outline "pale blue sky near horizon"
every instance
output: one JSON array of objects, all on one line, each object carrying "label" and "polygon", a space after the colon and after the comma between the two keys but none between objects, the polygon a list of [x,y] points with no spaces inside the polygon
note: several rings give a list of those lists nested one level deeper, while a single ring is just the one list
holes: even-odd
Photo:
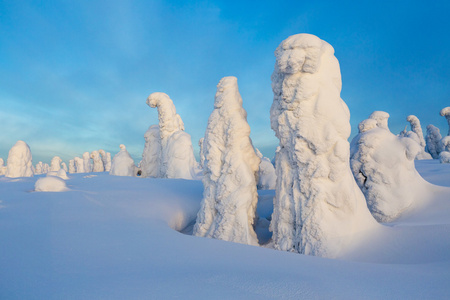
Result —
[{"label": "pale blue sky near horizon", "polygon": [[406,117],[412,114],[420,118],[424,132],[428,124],[436,125],[444,136],[448,130],[446,119],[438,115],[441,108],[450,106],[450,22],[448,16],[450,1],[165,1],[0,1],[0,157],[6,161],[9,149],[20,139],[30,144],[35,165],[39,160],[48,163],[56,154],[66,161],[87,151],[104,149],[113,155],[119,151],[119,144],[124,144],[138,163],[144,146],[143,135],[149,126],[158,122],[156,111],[144,103],[151,92],[165,92],[170,96],[185,124],[186,131],[191,135],[194,151],[198,151],[198,141],[203,135],[213,106],[217,83],[223,76],[236,76],[252,132],[251,139],[264,155],[272,158],[278,141],[270,127],[269,112],[273,97],[270,78],[275,62],[273,51],[288,36],[299,33],[314,34],[331,44],[340,63],[343,85],[341,96],[350,108],[353,137],[357,132],[357,125],[376,109],[386,111],[391,115],[389,122],[391,131],[397,135],[407,124]]}]

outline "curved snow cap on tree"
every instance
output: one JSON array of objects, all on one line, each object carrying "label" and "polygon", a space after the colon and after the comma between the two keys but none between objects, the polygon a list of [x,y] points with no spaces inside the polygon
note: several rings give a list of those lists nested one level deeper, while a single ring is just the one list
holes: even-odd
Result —
[{"label": "curved snow cap on tree", "polygon": [[369,119],[372,119],[377,121],[377,126],[381,128],[383,128],[389,130],[388,124],[388,120],[390,116],[387,112],[381,111],[374,111],[369,117]]},{"label": "curved snow cap on tree", "polygon": [[449,130],[447,135],[450,136],[450,107],[446,107],[444,108],[440,111],[440,115],[445,117],[447,120],[449,126]]},{"label": "curved snow cap on tree", "polygon": [[256,174],[259,168],[260,160],[254,151],[250,136],[250,128],[246,119],[246,112],[242,106],[242,99],[239,93],[236,77],[224,77],[219,81],[215,98],[214,109],[209,118],[203,142],[204,161],[203,170],[203,177],[204,191],[203,198],[194,228],[193,235],[214,238],[245,244],[258,245],[256,234],[253,229],[253,225],[258,197],[256,187]]},{"label": "curved snow cap on tree", "polygon": [[390,222],[396,219],[408,209],[415,206],[426,198],[426,188],[427,184],[421,177],[415,169],[414,160],[418,153],[422,152],[420,144],[408,137],[396,136],[384,127],[373,126],[375,120],[369,119],[361,122],[359,127],[364,129],[351,141],[351,168],[357,183],[366,197],[367,205],[373,216],[380,222]]},{"label": "curved snow cap on tree", "polygon": [[167,94],[159,92],[156,92],[149,95],[146,102],[149,106],[153,108],[157,108],[158,111],[159,127],[161,139],[165,140],[164,139],[170,136],[175,132],[180,131],[184,131],[184,124],[180,116],[176,113],[176,109],[173,102]]},{"label": "curved snow cap on tree", "polygon": [[347,106],[340,97],[341,85],[341,75],[338,61],[334,55],[333,47],[317,37],[309,34],[298,34],[288,38],[281,43],[275,52],[276,60],[275,69],[272,75],[272,86],[274,98],[271,110],[271,125],[280,141],[280,149],[276,156],[276,166],[277,180],[273,214],[270,228],[273,233],[273,246],[277,249],[328,257],[336,257],[344,250],[355,234],[376,225],[367,208],[364,197],[355,182],[349,167],[349,145],[347,140],[350,134],[350,114]]},{"label": "curved snow cap on tree", "polygon": [[30,148],[24,141],[18,140],[14,146],[10,149],[7,161],[7,166],[6,170],[5,177],[15,178],[20,177],[31,177],[34,175],[32,163],[32,156]]}]

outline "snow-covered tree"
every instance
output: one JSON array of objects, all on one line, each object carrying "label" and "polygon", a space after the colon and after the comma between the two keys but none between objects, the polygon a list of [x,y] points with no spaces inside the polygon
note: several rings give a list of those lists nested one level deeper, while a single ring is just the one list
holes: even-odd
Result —
[{"label": "snow-covered tree", "polygon": [[[425,151],[426,143],[423,134],[419,119],[415,116],[413,115],[409,115],[406,120],[410,123],[412,131],[406,131],[406,127],[405,130],[399,135],[401,136],[410,138],[420,145],[421,150],[414,159],[420,160],[427,159],[432,159],[432,157],[429,153]],[[389,128],[384,128],[387,129]]]},{"label": "snow-covered tree", "polygon": [[141,172],[141,177],[160,177],[159,169],[160,170],[161,143],[159,135],[159,125],[151,125],[148,129],[144,135],[145,143],[144,150],[142,155],[142,159],[140,164]]},{"label": "snow-covered tree", "polygon": [[35,167],[35,171],[34,174],[36,175],[43,174],[43,164],[40,160],[36,165]]},{"label": "snow-covered tree", "polygon": [[101,149],[98,151],[101,156],[102,161],[104,166],[104,171],[109,172],[111,168],[111,154],[108,152],[106,152],[102,149]]},{"label": "snow-covered tree", "polygon": [[95,150],[91,152],[90,156],[93,161],[93,167],[92,171],[95,172],[104,172],[104,165],[101,157],[98,151]]},{"label": "snow-covered tree", "polygon": [[255,147],[255,151],[257,155],[260,159],[261,161],[259,167],[257,188],[260,190],[275,189],[276,185],[276,174],[275,169],[269,158],[263,156],[261,152],[256,148]]},{"label": "snow-covered tree", "polygon": [[369,117],[369,119],[372,119],[377,121],[377,126],[381,128],[383,128],[389,130],[388,125],[388,120],[390,115],[386,112],[382,111],[374,111]]},{"label": "snow-covered tree", "polygon": [[440,111],[440,115],[445,117],[448,123],[449,128],[448,133],[447,135],[450,136],[450,107],[446,107],[444,108]]},{"label": "snow-covered tree", "polygon": [[61,164],[61,168],[67,173],[68,172],[68,168],[65,162],[62,162]]},{"label": "snow-covered tree", "polygon": [[133,160],[130,155],[126,149],[125,145],[121,144],[120,147],[121,150],[115,155],[112,161],[112,164],[111,169],[109,174],[111,175],[120,176],[135,176],[136,174],[136,168]]},{"label": "snow-covered tree", "polygon": [[349,109],[340,97],[341,85],[340,67],[332,46],[315,36],[307,34],[298,34],[285,39],[275,51],[276,61],[272,79],[274,98],[270,113],[271,125],[280,141],[280,149],[276,156],[276,168],[277,180],[273,214],[270,228],[273,233],[273,245],[276,249],[320,256],[335,257],[342,251],[356,233],[377,225],[367,209],[365,200],[352,175],[349,163],[349,144],[347,140],[350,134]]},{"label": "snow-covered tree", "polygon": [[52,158],[50,165],[50,172],[58,172],[61,168],[62,159],[58,156],[56,156]]},{"label": "snow-covered tree", "polygon": [[445,136],[447,137],[442,138],[440,142],[440,143],[442,146],[443,151],[441,153],[440,151],[439,158],[441,163],[450,163],[450,136]]},{"label": "snow-covered tree", "polygon": [[383,126],[377,125],[377,120],[369,119],[359,123],[359,134],[351,141],[351,165],[353,174],[367,201],[367,205],[373,216],[380,222],[389,222],[395,220],[405,211],[420,201],[425,197],[425,183],[416,170],[414,163],[414,159],[421,150],[421,145],[408,137],[396,136]]},{"label": "snow-covered tree", "polygon": [[76,171],[75,160],[73,159],[71,160],[69,160],[69,173],[76,173]]},{"label": "snow-covered tree", "polygon": [[209,118],[203,144],[203,150],[205,157],[203,168],[203,177],[204,191],[201,206],[194,229],[194,235],[214,238],[251,245],[259,245],[253,225],[258,197],[256,187],[256,178],[260,160],[256,154],[249,136],[250,128],[246,120],[247,115],[242,106],[242,99],[239,93],[236,77],[223,77],[218,85],[215,98],[214,109]]},{"label": "snow-covered tree", "polygon": [[6,166],[4,166],[4,162],[3,158],[0,158],[0,175],[4,175],[6,171]]},{"label": "snow-covered tree", "polygon": [[195,169],[197,164],[194,157],[192,144],[190,135],[184,132],[184,124],[180,117],[176,112],[175,106],[167,94],[158,92],[150,94],[147,99],[147,103],[152,109],[156,107],[158,111],[159,127],[159,135],[161,148],[159,152],[160,154],[160,161],[158,177],[171,178],[178,178],[191,179],[195,177]]},{"label": "snow-covered tree", "polygon": [[425,138],[426,142],[426,151],[431,155],[433,159],[438,159],[439,155],[442,150],[440,146],[440,141],[442,138],[439,128],[435,127],[435,126],[431,124],[427,126],[427,134]]},{"label": "snow-covered tree", "polygon": [[13,178],[20,177],[32,177],[34,173],[33,171],[32,158],[32,154],[29,146],[23,141],[17,141],[17,143],[10,149],[7,161],[7,166],[6,170],[5,177],[9,177]]},{"label": "snow-covered tree", "polygon": [[79,173],[84,173],[86,172],[84,168],[84,161],[83,159],[79,157],[75,157],[74,160],[76,168],[76,172]]},{"label": "snow-covered tree", "polygon": [[50,168],[50,166],[46,163],[43,164],[42,173],[44,174],[48,173]]},{"label": "snow-covered tree", "polygon": [[84,152],[82,156],[83,157],[83,161],[84,171],[85,172],[87,173],[92,172],[93,166],[91,161],[90,154],[89,152]]}]

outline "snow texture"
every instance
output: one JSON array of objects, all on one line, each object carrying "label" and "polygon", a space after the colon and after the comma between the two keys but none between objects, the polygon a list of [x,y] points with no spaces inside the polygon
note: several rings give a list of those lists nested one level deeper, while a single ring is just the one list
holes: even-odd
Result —
[{"label": "snow texture", "polygon": [[256,186],[256,178],[259,167],[260,161],[254,150],[250,137],[250,128],[247,122],[247,114],[242,105],[242,99],[239,93],[236,77],[223,77],[217,86],[217,90],[215,98],[214,109],[209,118],[203,142],[204,161],[203,170],[203,177],[204,191],[201,206],[193,232],[195,236],[207,237],[251,245],[259,245],[253,226],[258,198]]},{"label": "snow texture", "polygon": [[389,130],[388,125],[388,119],[390,115],[386,112],[382,111],[375,111],[369,116],[369,120],[370,119],[376,120],[377,124],[378,127],[383,128],[387,130]]},{"label": "snow texture", "polygon": [[441,163],[450,163],[450,136],[447,136],[441,139],[440,143],[442,146],[443,151],[439,154],[439,158]]},{"label": "snow texture", "polygon": [[52,158],[50,166],[50,172],[58,172],[61,168],[62,159],[60,157],[56,156]]},{"label": "snow texture", "polygon": [[203,168],[205,157],[203,148],[204,138],[203,136],[202,138],[200,138],[198,143],[199,147],[199,152],[200,162],[199,164],[201,168]]},{"label": "snow texture", "polygon": [[435,127],[435,126],[431,124],[427,126],[427,134],[425,138],[426,140],[426,146],[425,150],[431,155],[433,159],[438,159],[439,155],[442,150],[440,145],[440,141],[442,138],[439,128]]},{"label": "snow texture", "polygon": [[100,156],[99,152],[94,150],[94,151],[91,152],[90,157],[92,158],[93,162],[93,167],[92,172],[103,172],[105,171],[104,166],[104,164],[101,157]]},{"label": "snow texture", "polygon": [[7,161],[7,166],[5,174],[5,177],[17,178],[18,177],[32,177],[34,173],[33,171],[32,158],[32,154],[30,149],[28,145],[23,141],[18,140],[14,146],[10,149]]},{"label": "snow texture", "polygon": [[[271,125],[280,141],[280,149],[276,156],[276,168],[277,180],[273,214],[270,229],[273,233],[273,247],[276,249],[326,257],[335,257],[350,243],[355,235],[376,225],[367,208],[364,197],[354,180],[349,166],[349,144],[347,140],[350,134],[349,111],[344,101],[340,98],[341,84],[340,68],[332,46],[315,36],[307,34],[298,34],[285,39],[275,51],[276,61],[272,79],[274,98],[270,113]],[[381,115],[380,124],[384,124],[385,115]]]},{"label": "snow texture", "polygon": [[446,107],[444,108],[440,111],[440,115],[445,117],[448,123],[449,128],[447,136],[450,136],[450,107]]},{"label": "snow texture", "polygon": [[4,162],[3,158],[0,158],[0,175],[4,175],[6,171],[6,166],[4,166]]},{"label": "snow texture", "polygon": [[102,162],[103,162],[104,170],[104,171],[109,172],[111,168],[111,154],[108,152],[106,152],[102,149],[101,149],[98,151],[101,156]]},{"label": "snow texture", "polygon": [[91,159],[90,154],[89,152],[84,152],[82,156],[83,157],[83,161],[84,171],[85,172],[87,173],[92,172],[93,166]]},{"label": "snow texture", "polygon": [[121,150],[115,155],[112,161],[112,164],[111,169],[109,174],[111,175],[120,176],[135,176],[136,174],[136,168],[133,160],[130,155],[126,149],[125,145],[121,144],[120,147]]},{"label": "snow texture", "polygon": [[[184,132],[184,124],[181,118],[176,112],[175,106],[167,94],[158,92],[150,94],[146,102],[149,106],[158,110],[159,128],[159,135],[161,147],[159,151],[159,164],[157,177],[168,178],[175,178],[192,179],[196,177],[196,171],[197,163],[195,159],[190,135]],[[147,167],[152,170],[153,167]]]},{"label": "snow texture", "polygon": [[68,172],[68,168],[65,162],[62,162],[61,164],[61,168],[67,173]]},{"label": "snow texture", "polygon": [[[423,134],[419,119],[415,116],[413,115],[409,115],[406,120],[410,123],[412,131],[406,131],[406,127],[405,126],[405,130],[400,133],[400,136],[409,138],[415,141],[419,145],[421,149],[418,153],[415,159],[419,160],[428,159],[432,159],[432,156],[425,150],[426,144]],[[389,128],[384,128],[387,129]]]},{"label": "snow texture", "polygon": [[42,177],[37,180],[35,184],[35,191],[40,192],[63,192],[68,190],[66,184],[64,180],[58,177],[52,176],[48,176],[46,177]]},{"label": "snow texture", "polygon": [[396,136],[387,129],[384,124],[374,119],[368,119],[360,123],[359,127],[360,133],[351,141],[351,163],[352,171],[356,181],[366,197],[368,207],[375,219],[380,222],[391,222],[399,217],[402,213],[420,204],[426,198],[427,190],[427,185],[415,169],[414,160],[422,150],[421,145],[409,137]]},{"label": "snow texture", "polygon": [[257,186],[258,190],[260,190],[275,189],[276,185],[276,174],[275,169],[270,159],[266,157],[263,157],[262,153],[256,148],[255,147],[255,151],[257,155],[260,159],[261,161],[259,166],[258,177],[258,181]]},{"label": "snow texture", "polygon": [[160,171],[161,142],[159,134],[159,129],[158,125],[151,125],[148,129],[144,135],[145,142],[143,154],[142,155],[142,159],[140,164],[141,174],[142,177],[160,177],[159,169]]}]

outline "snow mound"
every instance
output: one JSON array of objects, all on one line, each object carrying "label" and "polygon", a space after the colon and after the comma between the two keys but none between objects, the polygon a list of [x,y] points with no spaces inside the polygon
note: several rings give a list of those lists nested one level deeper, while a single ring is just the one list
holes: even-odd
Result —
[{"label": "snow mound", "polygon": [[[277,179],[273,213],[270,228],[273,233],[273,247],[282,250],[327,257],[334,257],[344,250],[357,233],[377,225],[367,209],[364,197],[354,180],[349,166],[349,144],[347,140],[350,134],[350,113],[344,101],[340,98],[341,84],[340,68],[332,46],[315,36],[307,34],[298,34],[284,40],[275,51],[276,61],[272,79],[274,98],[270,113],[271,125],[280,141],[280,149],[276,156],[276,168]],[[379,119],[381,124],[385,123],[385,114],[381,114]]]},{"label": "snow mound", "polygon": [[34,174],[32,162],[32,156],[31,151],[28,145],[23,141],[17,141],[15,145],[10,149],[7,161],[7,166],[5,174],[5,177],[17,178],[18,177],[32,177]]},{"label": "snow mound", "polygon": [[254,150],[250,137],[250,128],[246,120],[247,114],[242,105],[242,99],[239,93],[236,77],[224,77],[219,81],[215,98],[214,109],[209,118],[203,142],[204,161],[203,170],[203,177],[204,191],[201,206],[193,232],[197,236],[208,237],[245,244],[258,245],[258,241],[253,226],[258,198],[256,186],[256,174],[259,168],[260,160]]},{"label": "snow mound", "polygon": [[[385,127],[387,121],[380,124],[377,120],[369,119],[359,123],[360,133],[351,141],[351,165],[353,174],[367,201],[367,205],[373,216],[380,222],[390,222],[396,219],[405,211],[423,202],[427,197],[427,183],[423,180],[415,169],[414,160],[422,150],[420,144],[408,137],[395,136]],[[377,121],[377,126],[372,126]]]},{"label": "snow mound", "polygon": [[63,192],[68,190],[68,189],[64,180],[58,177],[52,176],[46,176],[48,177],[43,177],[38,179],[35,184],[35,191],[42,192]]}]

